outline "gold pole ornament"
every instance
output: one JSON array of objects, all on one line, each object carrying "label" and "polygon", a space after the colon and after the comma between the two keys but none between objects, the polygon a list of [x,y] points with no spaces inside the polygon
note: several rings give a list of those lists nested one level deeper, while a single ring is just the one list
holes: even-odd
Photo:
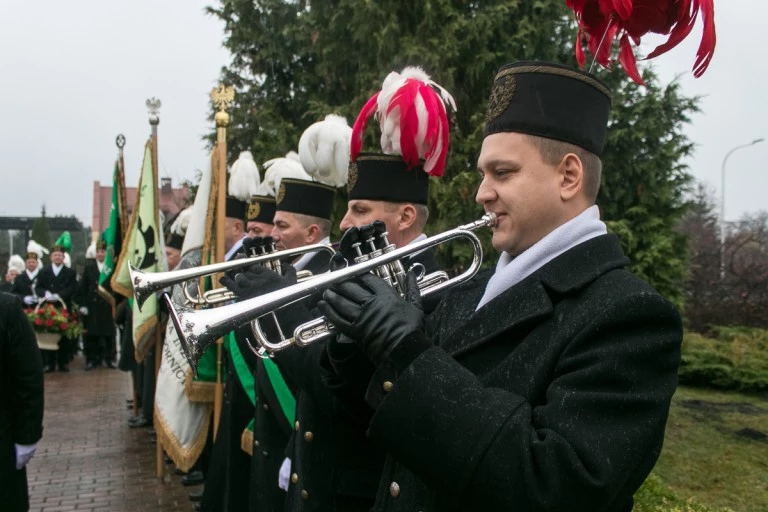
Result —
[{"label": "gold pole ornament", "polygon": [[229,115],[226,111],[234,101],[235,94],[232,86],[226,86],[221,84],[217,87],[213,88],[210,94],[211,99],[217,109],[214,118],[217,129],[217,140],[222,141],[226,140],[226,128],[229,122]]}]

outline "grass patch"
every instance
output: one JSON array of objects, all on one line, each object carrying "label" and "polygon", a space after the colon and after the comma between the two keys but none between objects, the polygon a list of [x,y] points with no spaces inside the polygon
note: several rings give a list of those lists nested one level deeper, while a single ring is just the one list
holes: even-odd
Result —
[{"label": "grass patch", "polygon": [[637,495],[636,512],[654,512],[663,510],[700,511],[732,509],[736,512],[764,512],[768,510],[768,437],[761,438],[761,434],[768,434],[768,401],[762,397],[734,392],[700,389],[680,386],[674,396],[667,426],[664,448],[652,476]]}]

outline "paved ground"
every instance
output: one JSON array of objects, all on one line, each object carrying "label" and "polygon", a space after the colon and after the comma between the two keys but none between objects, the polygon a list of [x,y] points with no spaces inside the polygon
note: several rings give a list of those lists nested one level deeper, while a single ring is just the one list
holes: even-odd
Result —
[{"label": "paved ground", "polygon": [[45,375],[45,405],[44,434],[34,457],[28,466],[31,512],[98,511],[178,511],[191,512],[193,508],[186,495],[190,489],[182,486],[171,465],[165,467],[165,484],[156,478],[155,445],[150,438],[150,428],[129,429],[126,422],[132,413],[126,407],[126,398],[131,398],[131,385],[130,374],[106,368],[85,372],[82,355],[78,355],[70,366],[71,373],[53,373]]}]

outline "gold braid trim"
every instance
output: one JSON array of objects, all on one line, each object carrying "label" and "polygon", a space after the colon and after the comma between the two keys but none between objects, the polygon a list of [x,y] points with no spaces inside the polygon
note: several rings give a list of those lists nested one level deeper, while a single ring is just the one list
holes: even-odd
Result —
[{"label": "gold braid trim", "polygon": [[153,414],[154,418],[154,423],[157,435],[157,441],[161,443],[162,447],[180,470],[186,472],[192,467],[202,452],[206,442],[211,416],[211,407],[209,406],[206,411],[201,427],[191,446],[186,449],[182,446],[170,427],[161,416],[156,407]]},{"label": "gold braid trim", "polygon": [[499,72],[495,77],[494,82],[499,79],[509,75],[528,73],[542,73],[562,76],[583,82],[597,89],[608,97],[611,97],[611,92],[607,87],[597,80],[587,75],[575,71],[552,66],[540,65],[534,66],[522,66],[505,69]]}]

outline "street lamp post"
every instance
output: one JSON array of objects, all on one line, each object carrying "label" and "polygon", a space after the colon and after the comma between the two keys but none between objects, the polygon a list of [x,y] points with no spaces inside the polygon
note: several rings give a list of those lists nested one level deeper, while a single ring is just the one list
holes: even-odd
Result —
[{"label": "street lamp post", "polygon": [[747,144],[737,146],[728,151],[723,159],[721,167],[721,187],[720,220],[720,279],[724,278],[725,229],[726,229],[725,216],[725,175],[726,163],[729,157],[735,152],[740,149],[743,149],[764,141],[764,138],[758,138]]}]

